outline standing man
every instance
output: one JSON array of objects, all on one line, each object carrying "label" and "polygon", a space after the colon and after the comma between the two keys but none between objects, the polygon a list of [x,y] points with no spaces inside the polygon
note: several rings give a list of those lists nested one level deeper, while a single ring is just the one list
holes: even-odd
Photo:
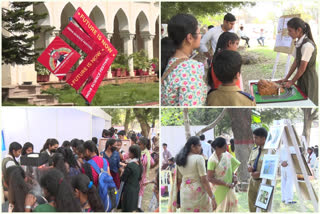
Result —
[{"label": "standing man", "polygon": [[264,42],[265,38],[264,33],[264,29],[261,29],[260,32],[260,36],[257,40],[260,45],[260,46],[264,46]]},{"label": "standing man", "polygon": [[167,144],[165,143],[162,144],[163,148],[163,152],[162,154],[163,158],[162,165],[162,170],[164,170],[168,167],[169,163],[169,159],[173,156],[171,154],[167,149]]},{"label": "standing man", "polygon": [[288,153],[295,154],[294,148],[293,147],[285,148],[283,144],[281,147],[281,154],[280,158],[281,168],[281,186],[282,202],[286,204],[295,204],[296,202],[297,201],[293,201],[294,194],[293,191],[293,181],[295,175],[293,175],[293,171],[291,168],[294,166],[290,166],[288,162]]},{"label": "standing man", "polygon": [[249,172],[251,176],[249,184],[248,195],[249,212],[256,212],[255,202],[262,179],[260,177],[260,173],[262,165],[264,155],[267,154],[267,150],[263,149],[268,133],[266,129],[261,127],[262,128],[258,128],[253,131],[253,136],[254,142],[256,145],[251,152],[250,156],[249,157],[248,168],[248,172]]},{"label": "standing man", "polygon": [[212,154],[212,149],[210,144],[206,142],[205,141],[205,135],[201,134],[203,135],[200,136],[201,146],[203,150],[203,154],[205,157],[205,158],[206,164],[208,160]]},{"label": "standing man", "polygon": [[222,25],[211,28],[202,38],[200,42],[200,52],[204,53],[211,62],[212,56],[210,56],[208,49],[206,46],[206,45],[209,41],[211,42],[211,46],[214,54],[218,40],[220,36],[223,32],[233,32],[233,28],[236,20],[235,16],[230,13],[227,13],[224,17],[224,21]]}]

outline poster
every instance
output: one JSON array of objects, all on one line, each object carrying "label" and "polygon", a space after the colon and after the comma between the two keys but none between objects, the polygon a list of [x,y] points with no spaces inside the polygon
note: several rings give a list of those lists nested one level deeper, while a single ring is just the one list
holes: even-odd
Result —
[{"label": "poster", "polygon": [[278,125],[280,126],[272,126],[268,133],[268,134],[265,145],[264,144],[264,149],[278,149],[281,139],[284,128],[282,125]]},{"label": "poster", "polygon": [[294,42],[290,36],[288,35],[287,26],[287,22],[294,17],[300,17],[300,14],[296,14],[292,15],[286,15],[279,18],[277,30],[276,40],[275,44],[274,51],[288,54],[292,54],[294,49]]},{"label": "poster", "polygon": [[56,76],[61,80],[62,79],[63,79],[71,68],[77,61],[80,57],[80,54],[78,53],[59,37],[57,36],[42,53],[37,60],[40,63]]},{"label": "poster", "polygon": [[260,174],[260,178],[263,178],[273,180],[275,179],[277,170],[278,168],[279,156],[277,155],[264,155],[263,160],[262,166]]},{"label": "poster", "polygon": [[255,205],[256,206],[265,210],[267,210],[270,203],[271,195],[272,197],[274,187],[270,185],[264,184],[260,184],[260,185],[257,196],[256,200]]}]

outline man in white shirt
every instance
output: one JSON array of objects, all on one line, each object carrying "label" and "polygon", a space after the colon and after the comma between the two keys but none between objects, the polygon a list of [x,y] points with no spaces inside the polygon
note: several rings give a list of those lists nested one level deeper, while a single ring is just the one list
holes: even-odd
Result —
[{"label": "man in white shirt", "polygon": [[293,199],[294,195],[293,190],[293,182],[294,177],[293,172],[292,167],[294,166],[290,166],[288,159],[290,154],[295,154],[294,147],[285,148],[283,144],[282,143],[281,150],[280,158],[281,170],[281,188],[282,202],[286,204],[292,204],[296,203]]},{"label": "man in white shirt", "polygon": [[203,150],[203,155],[204,155],[206,160],[208,160],[212,154],[211,145],[206,142],[205,141],[205,135],[201,134],[203,135],[200,136],[201,146]]},{"label": "man in white shirt", "polygon": [[246,41],[246,45],[247,45],[249,49],[250,47],[249,42],[250,38],[246,35],[244,31],[244,27],[242,26],[240,26],[240,28],[238,32],[238,34],[240,37],[242,39]]},{"label": "man in white shirt", "polygon": [[214,53],[215,52],[217,43],[220,36],[223,32],[233,32],[233,28],[236,20],[235,16],[230,13],[227,13],[224,17],[224,21],[222,25],[211,28],[202,38],[200,42],[200,52],[204,53],[206,56],[207,57],[211,60],[212,56],[210,56],[208,49],[206,46],[206,45],[210,40],[213,52]]}]

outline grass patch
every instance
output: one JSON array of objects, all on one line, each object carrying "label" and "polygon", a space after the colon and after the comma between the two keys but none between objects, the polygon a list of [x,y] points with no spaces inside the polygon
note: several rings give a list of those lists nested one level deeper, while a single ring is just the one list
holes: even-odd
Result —
[{"label": "grass patch", "polygon": [[13,101],[3,101],[2,104],[4,106],[36,106],[34,105],[28,104],[28,102],[24,101],[17,101],[19,102]]},{"label": "grass patch", "polygon": [[[270,48],[266,47],[258,47],[254,48],[246,49],[246,51],[240,51],[240,54],[245,54],[247,53],[251,55],[255,55],[259,60],[259,62],[255,64],[244,65],[243,64],[241,69],[243,81],[244,89],[244,91],[249,93],[249,80],[251,80],[270,79],[272,75],[274,65],[277,53]],[[275,76],[276,79],[284,78],[285,72],[285,67],[287,59],[287,55],[282,53],[281,53]]]},{"label": "grass patch", "polygon": [[[279,178],[276,187],[273,203],[274,203],[272,212],[299,212],[301,208],[300,207],[301,203],[296,192],[294,192],[294,201],[297,201],[297,204],[287,205],[281,202],[281,181]],[[238,201],[238,212],[249,212],[247,193],[248,192],[239,192],[237,193],[236,193]],[[303,203],[306,208],[306,212],[315,212],[312,205],[311,201],[304,200],[302,203]],[[167,212],[167,210],[168,200],[161,200],[161,212]],[[318,193],[318,184],[320,183],[315,180],[310,181],[315,189],[316,193]]]},{"label": "grass patch", "polygon": [[[119,85],[106,85],[100,87],[92,101],[91,105],[100,106],[123,106],[141,104],[141,103],[156,102],[159,100],[159,83],[127,83]],[[86,104],[80,93],[76,93],[76,90],[68,85],[62,89],[51,88],[41,92],[55,95],[58,99],[60,103],[73,103],[78,106],[85,106]]]}]

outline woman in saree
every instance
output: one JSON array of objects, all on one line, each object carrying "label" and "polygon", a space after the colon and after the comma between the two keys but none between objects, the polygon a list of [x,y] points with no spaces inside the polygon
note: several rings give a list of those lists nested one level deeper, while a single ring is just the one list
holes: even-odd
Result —
[{"label": "woman in saree", "polygon": [[234,157],[230,153],[226,152],[227,148],[227,144],[225,139],[219,136],[212,144],[215,151],[211,156],[208,161],[208,178],[209,182],[213,184],[212,189],[216,197],[217,207],[217,212],[237,212],[237,205],[238,201],[235,194],[234,188],[237,182],[237,178],[234,173],[239,168],[240,162]]},{"label": "woman in saree", "polygon": [[142,204],[142,200],[147,182],[147,178],[149,177],[149,170],[155,167],[155,163],[153,159],[149,150],[151,149],[151,145],[149,140],[145,137],[140,137],[138,141],[138,144],[141,150],[141,163],[143,168],[142,175],[140,182],[140,187],[138,205],[138,209],[136,209],[140,212],[143,212],[142,208],[141,210]]},{"label": "woman in saree", "polygon": [[205,162],[204,158],[200,154],[201,150],[201,146],[200,139],[195,136],[190,137],[185,145],[176,157],[177,171],[176,169],[175,181],[173,185],[170,194],[168,210],[170,212],[175,212],[180,206],[180,212],[211,212],[216,209],[216,205],[215,196],[212,192],[209,182],[206,175]]}]

